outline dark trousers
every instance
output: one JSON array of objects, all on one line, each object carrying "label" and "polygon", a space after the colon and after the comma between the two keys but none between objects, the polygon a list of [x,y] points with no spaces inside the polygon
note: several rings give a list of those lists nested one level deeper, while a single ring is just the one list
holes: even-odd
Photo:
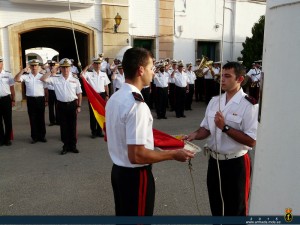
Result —
[{"label": "dark trousers", "polygon": [[[93,135],[97,136],[102,135],[102,129],[98,123],[93,112],[90,102],[88,102],[89,107],[90,123],[90,127],[92,135]],[[101,92],[103,93],[98,93],[104,100],[106,99],[106,95],[105,92]]]},{"label": "dark trousers", "polygon": [[[224,201],[224,216],[246,216],[248,213],[248,200],[250,188],[250,175],[251,167],[250,158],[248,154],[234,159],[224,160],[219,160],[220,172],[221,175],[222,193]],[[220,194],[217,163],[217,160],[211,157],[210,156],[207,174],[207,183],[211,212],[213,216],[222,216],[222,204]]]},{"label": "dark trousers", "polygon": [[0,97],[0,145],[3,144],[4,144],[11,140],[12,136],[12,106],[11,99],[10,95],[6,95],[8,96]]},{"label": "dark trousers", "polygon": [[50,123],[54,124],[58,124],[60,123],[59,118],[59,114],[57,112],[57,99],[54,90],[48,90],[48,103],[49,115],[49,119]]},{"label": "dark trousers", "polygon": [[194,88],[194,84],[188,84],[189,86],[189,91],[186,95],[185,108],[187,110],[191,110],[192,100],[193,102]]},{"label": "dark trousers", "polygon": [[169,83],[169,101],[170,109],[171,111],[175,110],[175,83]]},{"label": "dark trousers", "polygon": [[157,87],[156,90],[156,109],[157,117],[160,118],[166,117],[166,109],[168,101],[168,89],[166,86],[165,88]]},{"label": "dark trousers", "polygon": [[60,122],[61,139],[64,144],[63,148],[70,151],[76,149],[77,139],[77,100],[75,100],[71,102],[62,102],[58,101],[57,106],[61,121]]},{"label": "dark trousers", "polygon": [[150,99],[150,87],[146,87],[148,88],[143,88],[141,91],[142,94],[145,102],[148,106],[150,108],[151,108]]},{"label": "dark trousers", "polygon": [[250,86],[249,89],[249,95],[254,98],[258,101],[259,99],[259,95],[260,87],[256,87],[258,86],[256,85],[253,87]]},{"label": "dark trousers", "polygon": [[181,87],[175,86],[175,107],[176,117],[180,117],[184,116],[185,101],[186,91],[186,87]]},{"label": "dark trousers", "polygon": [[204,93],[204,77],[197,77],[197,79],[195,81],[195,100],[198,101],[202,101],[205,94]]},{"label": "dark trousers", "polygon": [[33,97],[27,96],[27,106],[30,123],[31,129],[31,138],[36,141],[39,140],[44,139],[46,134],[45,121],[45,98],[44,96],[40,97]]},{"label": "dark trousers", "polygon": [[151,216],[153,215],[155,196],[155,186],[154,179],[152,173],[152,165],[142,167],[134,168],[130,168],[118,166],[114,164],[112,168],[111,176],[111,180],[113,189],[115,205],[115,210],[116,216]]},{"label": "dark trousers", "polygon": [[216,82],[212,79],[204,79],[205,83],[205,101],[207,105],[211,99],[214,95],[215,90],[215,86],[214,82]]}]

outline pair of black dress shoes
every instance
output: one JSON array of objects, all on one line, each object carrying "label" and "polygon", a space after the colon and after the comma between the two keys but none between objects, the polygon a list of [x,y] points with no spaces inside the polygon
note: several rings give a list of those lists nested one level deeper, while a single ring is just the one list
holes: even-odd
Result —
[{"label": "pair of black dress shoes", "polygon": [[41,142],[46,143],[47,141],[47,139],[45,138],[42,138],[38,139],[32,139],[31,144],[36,144],[34,143]]}]

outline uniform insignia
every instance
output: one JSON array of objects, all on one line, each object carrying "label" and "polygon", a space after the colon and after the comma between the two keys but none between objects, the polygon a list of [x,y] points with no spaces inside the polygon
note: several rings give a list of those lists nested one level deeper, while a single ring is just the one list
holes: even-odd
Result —
[{"label": "uniform insignia", "polygon": [[132,92],[133,96],[136,101],[144,102],[144,100],[141,94],[140,94],[136,92]]},{"label": "uniform insignia", "polygon": [[250,96],[246,95],[245,98],[246,100],[250,102],[250,103],[254,105],[257,104],[257,100],[254,98]]},{"label": "uniform insignia", "polygon": [[5,70],[5,72],[10,73],[12,72]]}]

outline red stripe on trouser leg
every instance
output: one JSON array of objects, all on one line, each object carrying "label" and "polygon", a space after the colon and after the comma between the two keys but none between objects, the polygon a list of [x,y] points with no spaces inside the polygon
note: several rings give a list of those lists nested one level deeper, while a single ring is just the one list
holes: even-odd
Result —
[{"label": "red stripe on trouser leg", "polygon": [[143,209],[142,214],[144,217],[145,213],[146,205],[147,189],[147,183],[148,181],[147,177],[147,173],[146,169],[142,172],[144,172],[144,181],[143,196],[143,202],[142,209]]},{"label": "red stripe on trouser leg", "polygon": [[143,173],[140,169],[140,177],[139,186],[139,190],[138,205],[138,216],[142,216],[142,208],[143,192]]},{"label": "red stripe on trouser leg", "polygon": [[245,214],[247,217],[248,213],[248,203],[250,188],[250,159],[248,154],[246,154],[245,156],[244,154],[244,159],[245,171],[246,175],[245,173],[245,200],[246,208],[245,206],[246,210]]}]

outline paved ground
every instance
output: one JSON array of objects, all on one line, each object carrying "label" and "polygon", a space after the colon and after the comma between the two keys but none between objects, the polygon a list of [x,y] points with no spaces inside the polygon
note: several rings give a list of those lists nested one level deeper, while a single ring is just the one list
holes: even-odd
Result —
[{"label": "paved ground", "polygon": [[[90,137],[87,101],[84,99],[82,111],[78,117],[78,144],[79,154],[69,153],[65,155],[59,155],[62,145],[59,139],[59,126],[47,127],[47,143],[30,144],[30,131],[29,122],[26,109],[13,111],[13,123],[15,138],[11,147],[0,147],[0,215],[114,215],[114,207],[112,190],[110,182],[110,174],[112,163],[109,157],[106,144],[102,138],[92,139]],[[200,153],[192,161],[194,171],[192,173],[195,181],[196,197],[194,194],[192,181],[187,163],[181,163],[172,161],[162,162],[154,165],[153,172],[156,182],[156,190],[155,215],[210,215],[206,184],[206,176],[207,162],[205,157]],[[154,127],[169,134],[186,134],[197,129],[202,118],[206,107],[203,103],[193,102],[193,110],[185,113],[187,118],[176,118],[174,112],[167,112],[168,120],[154,120]],[[195,141],[195,145],[203,146],[205,141]],[[200,214],[197,209],[195,197],[199,203]],[[48,113],[46,112],[46,120],[48,126]],[[152,111],[154,119],[156,112]]]}]

